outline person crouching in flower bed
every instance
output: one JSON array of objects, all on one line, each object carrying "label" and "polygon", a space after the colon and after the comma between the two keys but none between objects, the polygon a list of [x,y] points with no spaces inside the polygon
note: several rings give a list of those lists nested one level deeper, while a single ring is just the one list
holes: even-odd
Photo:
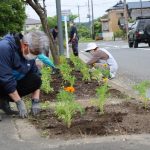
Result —
[{"label": "person crouching in flower bed", "polygon": [[[23,96],[27,95],[31,93],[32,93],[31,98],[31,111],[33,115],[37,115],[40,111],[40,103],[39,105],[40,99],[40,94],[41,78],[37,67],[35,63],[35,60],[39,54],[41,54],[45,48],[49,47],[49,40],[45,33],[41,31],[36,31],[34,32],[30,32],[24,35],[22,39],[20,41],[20,37],[15,36],[10,34],[8,34],[1,40],[0,41],[0,109],[2,109],[7,115],[11,115],[19,113],[20,117],[22,118],[26,118],[28,114],[27,111],[25,104],[23,100]],[[10,108],[9,101],[15,102],[18,110],[18,112],[15,111]]]},{"label": "person crouching in flower bed", "polygon": [[112,55],[105,49],[104,48],[100,48],[95,44],[97,43],[90,43],[86,46],[88,47],[83,51],[86,52],[90,52],[92,56],[92,57],[87,63],[87,65],[93,66],[97,68],[99,68],[103,70],[106,70],[101,73],[104,73],[104,76],[106,77],[105,73],[106,74],[108,73],[107,70],[109,71],[109,77],[107,78],[111,78],[111,79],[115,77],[116,75],[116,73],[118,69],[118,65],[116,61]]}]

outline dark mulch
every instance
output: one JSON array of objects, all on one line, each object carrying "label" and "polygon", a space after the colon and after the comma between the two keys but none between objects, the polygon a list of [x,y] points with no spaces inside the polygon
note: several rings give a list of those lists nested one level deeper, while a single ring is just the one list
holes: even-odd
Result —
[{"label": "dark mulch", "polygon": [[[97,136],[118,135],[131,134],[150,133],[150,109],[145,110],[142,106],[143,105],[135,100],[128,101],[118,104],[113,104],[105,106],[105,114],[100,114],[97,108],[93,106],[87,107],[87,102],[91,97],[95,97],[95,89],[99,86],[97,81],[86,82],[82,81],[82,76],[80,72],[74,71],[73,74],[77,78],[75,86],[76,91],[75,92],[77,99],[81,99],[85,100],[81,103],[86,106],[85,111],[85,115],[81,116],[77,113],[72,123],[71,128],[68,129],[61,120],[57,119],[55,115],[53,110],[43,110],[40,115],[36,118],[31,118],[31,122],[47,136],[51,138],[73,139],[75,138],[91,136]],[[60,75],[52,75],[53,81],[51,84],[54,89],[54,92],[50,94],[46,94],[42,93],[42,98],[41,96],[42,101],[48,100],[49,101],[56,101],[56,96],[63,84],[62,79]],[[109,92],[113,98],[127,98],[121,92],[111,88],[110,87]]]},{"label": "dark mulch", "polygon": [[81,117],[78,113],[75,117],[72,123],[71,128],[68,129],[61,120],[57,119],[57,118],[52,110],[43,110],[40,115],[36,118],[32,118],[32,122],[37,128],[41,129],[43,133],[47,136],[51,138],[53,138],[72,139],[81,137],[96,136],[120,135],[131,134],[150,133],[150,109],[145,110],[140,103],[135,103],[134,101],[132,102],[125,102],[120,104],[112,105],[107,105],[105,108],[105,112],[104,114],[100,114],[97,108],[92,106],[93,107],[86,107],[85,110],[86,110],[84,115],[82,116]]}]

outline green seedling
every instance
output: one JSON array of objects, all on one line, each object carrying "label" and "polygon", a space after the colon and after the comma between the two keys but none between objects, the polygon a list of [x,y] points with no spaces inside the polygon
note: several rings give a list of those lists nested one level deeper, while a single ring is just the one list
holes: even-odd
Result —
[{"label": "green seedling", "polygon": [[57,101],[59,102],[56,102],[55,109],[55,113],[58,117],[60,119],[66,124],[68,128],[70,128],[72,121],[73,117],[76,113],[78,110],[81,114],[85,111],[84,110],[79,103],[75,102],[75,96],[74,94],[64,90],[61,90],[59,94],[57,96]]},{"label": "green seedling", "polygon": [[57,95],[56,99],[58,99],[56,100],[60,102],[65,101],[63,102],[67,101],[71,101],[70,102],[74,100],[75,99],[75,95],[72,93],[68,92],[64,90],[60,90],[60,91]]},{"label": "green seedling", "polygon": [[82,115],[84,111],[84,110],[79,103],[78,103],[74,101],[60,101],[56,103],[55,112],[55,113],[58,117],[60,119],[66,124],[69,129],[71,126],[71,122],[72,124],[73,117],[76,113],[78,110]]},{"label": "green seedling", "polygon": [[53,89],[50,85],[50,83],[52,79],[51,78],[51,74],[50,76],[51,72],[51,69],[47,67],[43,67],[41,71],[42,75],[42,83],[41,90],[47,94],[53,91]]},{"label": "green seedling", "polygon": [[142,101],[143,101],[144,105],[145,110],[146,109],[148,105],[148,102],[150,99],[149,95],[148,97],[147,94],[148,89],[150,89],[150,81],[144,81],[140,83],[134,86],[133,85],[133,89],[137,91],[140,96]]},{"label": "green seedling", "polygon": [[105,84],[104,85],[99,87],[96,89],[96,93],[97,99],[94,100],[94,102],[96,105],[96,107],[97,105],[100,111],[100,113],[102,113],[103,115],[104,111],[104,106],[106,102],[108,95],[108,86],[109,85]]},{"label": "green seedling", "polygon": [[91,75],[91,78],[99,82],[102,80],[102,75],[103,77],[101,70],[97,68],[95,68],[90,71]]}]

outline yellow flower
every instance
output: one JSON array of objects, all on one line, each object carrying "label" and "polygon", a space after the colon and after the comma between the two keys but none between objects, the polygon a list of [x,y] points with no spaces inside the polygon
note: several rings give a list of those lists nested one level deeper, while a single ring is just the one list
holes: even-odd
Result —
[{"label": "yellow flower", "polygon": [[108,66],[108,64],[103,64],[103,67],[107,68]]},{"label": "yellow flower", "polygon": [[103,78],[102,82],[103,80],[103,83],[107,83],[108,82],[108,78]]},{"label": "yellow flower", "polygon": [[69,87],[64,88],[65,91],[73,93],[74,91],[75,93],[75,91],[74,87],[71,86]]}]

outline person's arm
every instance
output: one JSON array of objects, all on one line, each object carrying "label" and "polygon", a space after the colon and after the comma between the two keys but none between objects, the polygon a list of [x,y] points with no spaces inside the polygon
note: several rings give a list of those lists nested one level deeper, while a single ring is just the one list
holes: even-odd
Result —
[{"label": "person's arm", "polygon": [[41,61],[46,65],[50,67],[55,68],[55,66],[51,60],[46,56],[44,54],[40,54],[40,56],[39,54],[37,58]]}]

